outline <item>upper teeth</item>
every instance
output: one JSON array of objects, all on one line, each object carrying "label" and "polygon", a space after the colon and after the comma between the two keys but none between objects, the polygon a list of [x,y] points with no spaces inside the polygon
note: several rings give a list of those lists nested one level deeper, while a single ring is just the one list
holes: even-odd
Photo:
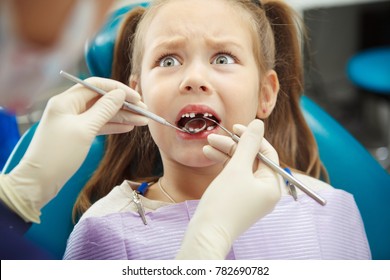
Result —
[{"label": "upper teeth", "polygon": [[[192,112],[190,113],[186,113],[182,115],[182,118],[186,118],[184,117],[191,118],[195,118],[197,113]],[[203,116],[206,117],[212,117],[213,115],[209,113],[205,112],[207,113],[203,113]]]}]

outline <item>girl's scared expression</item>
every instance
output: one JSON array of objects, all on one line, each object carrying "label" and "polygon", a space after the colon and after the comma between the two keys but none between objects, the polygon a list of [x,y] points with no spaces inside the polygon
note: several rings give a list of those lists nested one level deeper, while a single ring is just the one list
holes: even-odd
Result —
[{"label": "girl's scared expression", "polygon": [[[265,106],[271,109],[276,101],[278,87],[276,73],[271,70],[262,74],[255,60],[253,39],[254,35],[245,11],[239,12],[234,5],[225,0],[194,0],[184,1],[172,0],[160,7],[148,26],[143,42],[143,56],[140,77],[131,77],[133,87],[142,93],[145,102],[150,110],[178,125],[182,125],[191,113],[201,114],[208,113],[229,129],[237,122],[246,125],[256,117],[265,118],[271,110],[264,110]],[[152,122],[148,126],[163,158],[170,158],[185,165],[196,167],[208,166],[212,163],[202,155],[202,148],[206,143],[206,136],[217,131],[211,127],[206,132],[194,135],[181,133]]]}]

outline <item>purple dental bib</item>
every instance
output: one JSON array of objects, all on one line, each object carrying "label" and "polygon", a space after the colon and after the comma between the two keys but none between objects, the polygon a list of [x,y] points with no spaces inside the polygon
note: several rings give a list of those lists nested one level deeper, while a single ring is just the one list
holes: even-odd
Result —
[{"label": "purple dental bib", "polygon": [[[305,195],[300,195],[297,202],[290,196],[283,196],[272,213],[258,221],[235,241],[226,259],[275,259],[279,260],[304,259],[370,259],[371,255],[362,220],[352,195],[340,190],[333,189],[321,191],[321,195],[329,202],[323,207]],[[181,203],[161,207],[154,211],[146,213],[147,225],[144,225],[137,212],[129,212],[114,213],[99,217],[89,217],[81,220],[75,227],[69,239],[64,259],[174,259],[178,251],[189,222],[195,211],[199,201],[188,201]]]}]

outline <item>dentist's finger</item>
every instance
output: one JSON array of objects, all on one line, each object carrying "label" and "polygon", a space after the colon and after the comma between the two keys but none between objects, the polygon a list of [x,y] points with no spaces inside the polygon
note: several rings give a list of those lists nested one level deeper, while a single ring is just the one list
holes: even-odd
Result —
[{"label": "dentist's finger", "polygon": [[264,129],[264,125],[261,120],[255,119],[250,123],[245,131],[241,136],[235,152],[230,163],[234,162],[237,164],[241,165],[244,169],[251,170],[255,159],[257,154],[260,149],[261,142],[263,137]]},{"label": "dentist's finger", "polygon": [[122,106],[125,95],[124,91],[120,89],[115,90],[111,91],[100,98],[86,111],[80,115],[79,114],[79,119],[88,124],[97,134],[101,129],[106,124],[118,113]]},{"label": "dentist's finger", "polygon": [[130,125],[139,126],[144,126],[148,124],[149,123],[149,119],[148,118],[134,113],[128,112],[119,111],[115,116],[108,121],[108,123],[113,123]]},{"label": "dentist's finger", "polygon": [[211,160],[217,163],[222,163],[224,167],[227,164],[230,159],[230,157],[224,153],[218,150],[209,145],[207,145],[203,147],[203,152],[206,157]]},{"label": "dentist's finger", "polygon": [[104,135],[117,134],[126,133],[134,129],[134,125],[125,124],[113,123],[109,123],[102,127],[102,128],[98,133],[97,135]]},{"label": "dentist's finger", "polygon": [[278,154],[274,147],[264,138],[263,139],[260,148],[260,153],[261,153],[269,159],[273,161],[274,163],[279,164],[279,159]]},{"label": "dentist's finger", "polygon": [[97,77],[91,77],[85,80],[85,81],[107,92],[117,89],[122,89],[126,94],[126,98],[125,96],[126,101],[133,103],[137,103],[136,102],[141,100],[141,98],[140,94],[128,86],[118,81],[110,79]]},{"label": "dentist's finger", "polygon": [[[111,122],[115,122],[123,124],[132,124],[136,126],[143,126],[148,124],[149,122],[149,118],[134,112],[124,107],[122,107],[118,112],[110,121]],[[145,109],[147,109],[147,107],[143,102],[139,101],[133,105]]]},{"label": "dentist's finger", "polygon": [[211,146],[226,154],[231,157],[234,153],[236,149],[237,144],[234,141],[234,140],[227,136],[220,135],[216,134],[210,134],[207,138],[208,141]]},{"label": "dentist's finger", "polygon": [[241,124],[237,124],[233,125],[233,132],[240,137],[241,137],[241,136],[245,131],[247,128],[247,127]]},{"label": "dentist's finger", "polygon": [[[278,156],[277,152],[269,142],[264,138],[262,140],[259,152],[260,152],[264,155],[278,164],[279,162]],[[233,126],[233,131],[238,135],[242,135],[245,131],[248,128],[243,125],[239,124],[237,124]]]}]

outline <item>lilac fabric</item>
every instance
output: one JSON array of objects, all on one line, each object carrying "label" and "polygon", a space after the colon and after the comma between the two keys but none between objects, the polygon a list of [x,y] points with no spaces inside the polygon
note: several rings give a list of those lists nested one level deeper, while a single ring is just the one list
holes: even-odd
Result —
[{"label": "lilac fabric", "polygon": [[[296,203],[290,196],[283,197],[272,213],[257,222],[246,232],[237,239],[226,259],[370,259],[371,255],[360,214],[351,195],[341,190],[327,190],[319,193],[329,202],[323,207],[305,195],[301,195]],[[91,217],[81,220],[75,227],[69,239],[64,259],[174,259],[178,251],[189,221],[196,209],[199,201],[187,201],[182,203],[162,207],[146,215],[149,224],[145,226],[137,213],[129,212],[115,213],[100,217]]]}]

